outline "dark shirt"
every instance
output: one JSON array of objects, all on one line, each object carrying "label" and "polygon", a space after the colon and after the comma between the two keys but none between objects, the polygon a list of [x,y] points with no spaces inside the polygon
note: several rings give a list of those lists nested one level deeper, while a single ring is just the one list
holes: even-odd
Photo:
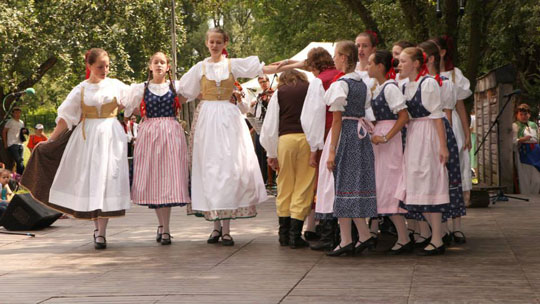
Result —
[{"label": "dark shirt", "polygon": [[304,102],[309,85],[307,82],[297,82],[295,86],[290,85],[286,85],[279,87],[278,94],[278,101],[280,109],[279,116],[279,136],[287,134],[298,133],[304,133],[301,125],[300,118]]}]

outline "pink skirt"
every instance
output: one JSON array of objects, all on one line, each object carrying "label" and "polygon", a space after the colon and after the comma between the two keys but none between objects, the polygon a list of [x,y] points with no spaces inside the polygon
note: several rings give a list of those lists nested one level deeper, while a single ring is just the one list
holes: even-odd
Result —
[{"label": "pink skirt", "polygon": [[439,157],[440,144],[435,124],[435,120],[426,118],[413,119],[408,125],[407,132],[406,148],[404,153],[403,170],[402,178],[398,186],[396,193],[396,198],[403,201],[407,205],[415,205],[428,206],[448,204],[449,202],[448,176],[446,166],[440,162]]},{"label": "pink skirt", "polygon": [[[384,144],[373,145],[375,160],[376,189],[377,203],[377,212],[381,215],[388,215],[406,213],[407,211],[399,207],[399,200],[395,198],[395,192],[401,179],[403,167],[403,152],[401,131],[394,135],[394,137]],[[389,132],[397,121],[395,120],[383,120],[377,122],[373,131],[373,135],[383,136]]]},{"label": "pink skirt", "polygon": [[188,189],[187,143],[182,126],[178,123],[174,117],[162,117],[160,118],[147,118],[140,124],[134,152],[134,173],[132,191],[132,200],[135,204],[148,206],[154,208],[186,205],[190,200]]},{"label": "pink skirt", "polygon": [[331,135],[331,129],[330,129],[322,151],[321,157],[319,163],[318,179],[317,188],[317,200],[315,208],[316,216],[317,219],[329,219],[333,218],[333,213],[335,193],[334,180],[333,172],[329,170],[326,163],[328,159],[330,149]]}]

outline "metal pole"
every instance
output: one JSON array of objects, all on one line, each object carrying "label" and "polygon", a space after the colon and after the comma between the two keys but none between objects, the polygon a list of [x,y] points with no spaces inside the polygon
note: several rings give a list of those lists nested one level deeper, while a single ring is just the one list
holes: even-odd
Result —
[{"label": "metal pole", "polygon": [[172,8],[171,11],[171,41],[172,45],[171,52],[172,63],[171,67],[172,71],[172,76],[173,80],[176,80],[177,66],[176,45],[176,27],[175,6],[175,0],[172,0],[171,3]]}]

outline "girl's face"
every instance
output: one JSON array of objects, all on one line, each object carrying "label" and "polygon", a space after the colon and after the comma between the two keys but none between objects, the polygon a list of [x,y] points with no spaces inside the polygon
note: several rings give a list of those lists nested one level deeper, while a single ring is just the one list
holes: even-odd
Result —
[{"label": "girl's face", "polygon": [[10,174],[6,172],[0,175],[0,182],[2,186],[6,185],[9,181],[10,177]]},{"label": "girl's face", "polygon": [[520,122],[525,123],[527,123],[530,118],[530,114],[528,110],[526,109],[518,109],[517,118]]},{"label": "girl's face", "polygon": [[223,35],[219,33],[212,32],[208,34],[207,39],[205,43],[212,57],[222,56],[221,55],[223,50],[227,45],[228,43],[224,41],[224,39]]},{"label": "girl's face", "polygon": [[339,52],[337,48],[334,50],[334,54],[333,58],[334,64],[337,70],[344,71],[345,65],[346,56],[340,53]]},{"label": "girl's face", "polygon": [[403,49],[398,45],[394,45],[392,48],[392,55],[394,59],[394,60],[398,60],[399,59],[399,55],[400,55]]},{"label": "girl's face", "polygon": [[166,56],[162,53],[156,53],[152,58],[151,62],[149,67],[152,72],[153,77],[157,77],[160,78],[165,77],[170,68],[170,65],[168,64]]},{"label": "girl's face", "polygon": [[355,39],[355,43],[358,49],[358,57],[359,61],[361,61],[366,62],[371,54],[375,52],[376,48],[372,46],[371,41],[368,36],[362,35],[360,36],[359,36]]},{"label": "girl's face", "polygon": [[93,64],[89,65],[89,67],[91,74],[92,75],[98,79],[101,80],[105,79],[105,78],[109,72],[109,59],[108,55],[104,54],[101,54],[96,60]]},{"label": "girl's face", "polygon": [[402,52],[399,57],[399,63],[398,68],[400,72],[400,74],[404,77],[408,77],[413,76],[416,71],[416,69],[415,65],[418,65],[417,62],[413,62],[410,57],[410,56],[405,53]]},{"label": "girl's face", "polygon": [[375,61],[375,54],[373,54],[369,56],[368,60],[367,71],[370,78],[378,78],[382,72],[381,71],[382,64],[376,64]]}]

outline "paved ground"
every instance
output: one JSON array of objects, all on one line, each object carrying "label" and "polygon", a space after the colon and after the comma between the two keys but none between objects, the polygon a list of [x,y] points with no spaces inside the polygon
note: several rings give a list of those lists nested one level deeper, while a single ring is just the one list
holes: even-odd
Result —
[{"label": "paved ground", "polygon": [[269,303],[540,303],[540,195],[527,203],[516,201],[500,202],[485,209],[470,209],[464,224],[468,239],[467,245],[453,247],[443,256],[432,257],[404,256],[387,256],[383,252],[391,242],[381,245],[376,252],[357,257],[331,258],[308,249],[293,250],[279,246],[277,242],[277,220],[272,199],[262,205],[257,218],[233,222],[233,234],[237,245],[231,248],[205,244],[212,225],[199,218],[186,216],[183,208],[174,208],[172,229],[174,238],[172,246],[162,246],[154,241],[156,222],[154,214],[146,208],[133,207],[125,218],[111,220],[108,237],[109,249],[100,252],[93,250],[92,235],[93,225],[89,222],[70,219],[59,220],[50,228],[38,232],[35,238],[0,234],[0,303]]}]

